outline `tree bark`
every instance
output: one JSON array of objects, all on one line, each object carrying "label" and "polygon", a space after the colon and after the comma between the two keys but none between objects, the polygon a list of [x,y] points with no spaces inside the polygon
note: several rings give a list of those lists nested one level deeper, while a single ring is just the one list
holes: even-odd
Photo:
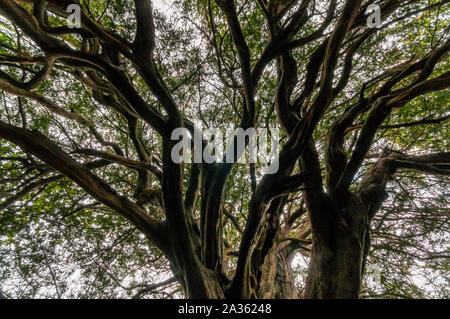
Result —
[{"label": "tree bark", "polygon": [[318,216],[312,217],[312,224],[313,244],[304,298],[359,298],[361,282],[367,252],[366,248],[369,240],[369,216],[367,207],[358,195],[352,194],[340,195],[336,196],[325,205],[320,205],[321,210],[327,207],[327,211],[312,212]]},{"label": "tree bark", "polygon": [[313,243],[312,255],[310,262],[308,278],[305,293],[305,298],[359,298],[364,256],[364,236],[347,231],[338,230],[333,234],[329,235],[326,241],[319,240]]}]

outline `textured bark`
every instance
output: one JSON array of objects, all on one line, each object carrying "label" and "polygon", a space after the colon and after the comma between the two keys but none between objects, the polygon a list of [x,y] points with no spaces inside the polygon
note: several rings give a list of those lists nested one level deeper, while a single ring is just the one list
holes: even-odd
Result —
[{"label": "textured bark", "polygon": [[365,254],[365,242],[367,238],[368,226],[368,215],[366,207],[356,195],[352,195],[345,203],[339,202],[331,206],[331,211],[323,212],[323,216],[327,216],[327,225],[321,225],[318,227],[313,227],[313,244],[305,295],[306,298],[359,298],[362,273],[364,268]]},{"label": "textured bark", "polygon": [[262,271],[259,285],[258,298],[265,299],[294,299],[298,298],[298,293],[294,281],[294,275],[291,266],[292,260],[295,254],[286,244],[277,244],[272,247],[267,254],[261,267]]}]

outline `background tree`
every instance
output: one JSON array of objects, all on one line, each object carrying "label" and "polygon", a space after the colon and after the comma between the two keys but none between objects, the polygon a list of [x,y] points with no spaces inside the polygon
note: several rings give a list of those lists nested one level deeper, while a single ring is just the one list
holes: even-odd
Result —
[{"label": "background tree", "polygon": [[[0,194],[0,284],[6,297],[168,297],[181,296],[201,298],[355,298],[360,296],[385,297],[448,297],[448,179],[450,164],[448,120],[449,50],[448,1],[385,0],[381,1],[276,1],[184,0],[154,9],[151,1],[2,0],[0,4],[0,87],[4,104],[0,111],[0,157],[2,174]],[[264,175],[260,164],[233,164],[225,162],[178,165],[171,160],[171,131],[182,126],[193,132],[200,123],[203,127],[236,128],[279,127],[282,131],[278,173]],[[81,28],[67,27],[68,5],[81,5]],[[367,27],[368,6],[377,3],[381,9],[380,28]],[[372,272],[375,264],[381,271],[380,281],[362,280],[365,271]],[[236,139],[232,138],[228,147],[235,148]]]}]

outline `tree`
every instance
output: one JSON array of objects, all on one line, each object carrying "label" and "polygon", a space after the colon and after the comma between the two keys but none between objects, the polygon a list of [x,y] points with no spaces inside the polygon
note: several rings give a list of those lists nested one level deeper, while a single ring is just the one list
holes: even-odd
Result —
[{"label": "tree", "polygon": [[[450,167],[447,129],[449,72],[448,1],[359,0],[335,1],[279,1],[187,0],[174,2],[170,8],[154,10],[151,1],[1,0],[0,89],[4,90],[0,126],[2,172],[0,253],[4,262],[1,283],[8,284],[10,296],[36,296],[47,281],[47,296],[67,297],[117,296],[117,288],[135,297],[170,297],[179,290],[187,298],[358,298],[362,290],[365,296],[427,296],[423,289],[407,282],[420,260],[424,275],[433,285],[435,296],[449,296],[446,284],[429,278],[448,276],[448,178]],[[170,137],[175,129],[184,127],[194,135],[199,122],[205,127],[281,129],[278,172],[264,175],[262,163],[237,164],[238,155],[211,163],[175,163],[170,155],[177,142]],[[384,274],[381,290],[362,280],[370,260],[394,270]],[[291,265],[297,253],[307,257],[309,266],[303,286]],[[373,5],[379,5],[381,26],[368,25]],[[67,8],[75,3],[80,9],[80,28],[66,22],[76,16]],[[69,286],[81,278],[90,284],[75,292]],[[208,141],[206,135],[201,143],[193,143],[194,150],[203,151]],[[228,148],[237,149],[238,137],[232,136]],[[146,284],[151,276],[162,279],[158,283]]]}]

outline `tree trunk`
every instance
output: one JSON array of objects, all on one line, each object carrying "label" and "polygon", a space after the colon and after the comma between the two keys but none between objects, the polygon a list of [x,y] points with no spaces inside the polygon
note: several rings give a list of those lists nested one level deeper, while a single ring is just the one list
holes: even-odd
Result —
[{"label": "tree trunk", "polygon": [[354,238],[348,233],[338,232],[341,234],[333,239],[334,242],[325,243],[315,242],[313,246],[305,295],[306,298],[359,298],[362,269],[363,255],[363,243],[359,238]]},{"label": "tree trunk", "polygon": [[223,299],[224,295],[223,288],[220,284],[214,272],[200,265],[196,270],[181,270],[172,263],[171,264],[171,269],[175,277],[182,287],[185,297],[189,299]]},{"label": "tree trunk", "polygon": [[235,283],[239,290],[236,294],[236,290],[228,292],[228,296],[233,299],[239,293],[241,298],[250,299],[256,298],[261,299],[294,299],[299,297],[294,282],[294,277],[291,265],[295,250],[288,242],[282,240],[279,218],[280,210],[283,206],[279,198],[273,201],[270,206],[264,214],[262,219],[258,226],[254,237],[250,245],[241,282]]},{"label": "tree trunk", "polygon": [[319,228],[313,226],[313,244],[308,276],[305,292],[305,298],[359,298],[360,290],[362,276],[367,253],[367,247],[369,240],[368,214],[364,206],[357,196],[351,196],[351,199],[346,202],[345,208],[337,211],[328,212],[320,215],[329,217],[323,222],[328,223],[329,227]]},{"label": "tree trunk", "polygon": [[261,275],[258,292],[258,298],[263,299],[294,299],[298,298],[298,293],[296,287],[295,288],[294,275],[291,266],[292,260],[294,256],[294,251],[285,243],[274,245],[266,256],[263,264],[261,267]]}]

